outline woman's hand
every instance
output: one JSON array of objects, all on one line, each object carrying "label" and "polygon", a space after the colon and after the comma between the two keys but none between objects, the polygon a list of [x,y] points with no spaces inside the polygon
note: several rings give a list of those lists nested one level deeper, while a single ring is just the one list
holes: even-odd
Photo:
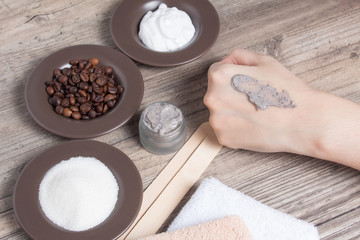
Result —
[{"label": "woman's hand", "polygon": [[[325,159],[337,162],[360,169],[360,161],[357,157],[360,153],[360,108],[357,104],[330,94],[313,89],[289,71],[275,59],[269,56],[260,55],[238,48],[220,62],[212,64],[208,72],[208,89],[203,101],[210,111],[210,117],[209,121],[215,132],[220,143],[228,147],[245,149],[264,152],[291,152]],[[286,90],[296,106],[292,108],[280,108],[271,106],[264,110],[257,110],[254,104],[250,102],[247,95],[234,89],[231,84],[231,78],[237,74],[244,74],[252,77],[264,84],[268,84],[278,91]]]}]

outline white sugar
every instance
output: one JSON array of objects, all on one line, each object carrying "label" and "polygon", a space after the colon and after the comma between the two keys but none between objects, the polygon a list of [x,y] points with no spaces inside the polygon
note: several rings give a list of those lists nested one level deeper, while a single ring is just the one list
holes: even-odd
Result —
[{"label": "white sugar", "polygon": [[40,185],[39,190],[39,200],[42,209],[47,218],[57,225],[71,231],[82,231],[87,230],[96,226],[103,222],[112,212],[118,199],[118,193],[119,187],[114,176],[107,166],[95,158],[89,157],[74,157],[67,160],[62,161],[53,167],[47,172]]}]

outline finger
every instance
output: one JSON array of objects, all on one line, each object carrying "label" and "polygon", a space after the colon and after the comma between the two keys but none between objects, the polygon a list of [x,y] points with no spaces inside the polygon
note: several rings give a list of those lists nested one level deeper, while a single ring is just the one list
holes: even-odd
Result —
[{"label": "finger", "polygon": [[227,56],[221,61],[219,62],[224,63],[229,63],[238,65],[255,66],[259,65],[261,61],[262,55],[260,55],[244,49],[235,49]]}]

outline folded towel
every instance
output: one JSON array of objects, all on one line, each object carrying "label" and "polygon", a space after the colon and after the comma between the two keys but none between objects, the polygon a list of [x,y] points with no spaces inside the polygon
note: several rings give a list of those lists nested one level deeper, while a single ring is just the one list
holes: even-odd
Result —
[{"label": "folded towel", "polygon": [[203,180],[199,187],[168,228],[168,232],[198,224],[210,221],[230,215],[237,215],[241,217],[245,223],[250,233],[254,240],[318,240],[319,238],[317,230],[314,226],[304,221],[295,218],[289,215],[269,207],[261,203],[242,193],[228,187],[223,184],[215,178],[208,178]]},{"label": "folded towel", "polygon": [[248,230],[243,222],[239,216],[230,216],[223,218],[219,219],[209,222],[177,230],[173,232],[167,232],[143,238],[137,240],[166,240],[170,239],[175,240],[189,240],[200,239],[204,240],[223,239],[229,240],[233,239],[242,240],[253,240]]}]

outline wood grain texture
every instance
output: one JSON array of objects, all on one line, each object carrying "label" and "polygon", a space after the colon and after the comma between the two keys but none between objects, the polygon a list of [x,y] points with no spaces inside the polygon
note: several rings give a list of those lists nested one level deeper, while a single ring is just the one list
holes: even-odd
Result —
[{"label": "wood grain texture", "polygon": [[[219,60],[237,46],[258,52],[272,55],[311,86],[360,103],[360,0],[324,0],[320,1],[306,0],[299,1],[293,0],[210,0],[217,10],[221,21],[220,35],[212,49],[198,60],[178,67],[159,68],[138,64],[144,78],[145,90],[143,102],[136,115],[124,126],[110,133],[94,139],[113,145],[127,154],[138,168],[146,188],[173,156],[155,156],[145,151],[139,144],[137,124],[142,109],[150,103],[160,100],[170,101],[181,108],[187,121],[187,137],[201,124],[208,119],[209,114],[202,101],[207,85],[207,70],[211,63]],[[2,103],[0,109],[0,239],[29,239],[16,222],[12,208],[12,193],[18,174],[27,162],[48,147],[68,140],[44,130],[34,122],[26,110],[24,102],[24,83],[36,66],[48,55],[65,47],[80,44],[101,44],[117,49],[110,35],[109,25],[112,12],[119,2],[114,0],[94,1],[66,0],[62,1],[44,0],[25,1],[0,0],[0,98]],[[316,225],[322,239],[360,239],[360,173],[352,169],[317,159],[286,153],[269,154],[224,148],[201,177],[214,176],[229,186],[245,193],[263,203]],[[164,225],[163,230],[190,197],[196,186],[187,195]]]}]

